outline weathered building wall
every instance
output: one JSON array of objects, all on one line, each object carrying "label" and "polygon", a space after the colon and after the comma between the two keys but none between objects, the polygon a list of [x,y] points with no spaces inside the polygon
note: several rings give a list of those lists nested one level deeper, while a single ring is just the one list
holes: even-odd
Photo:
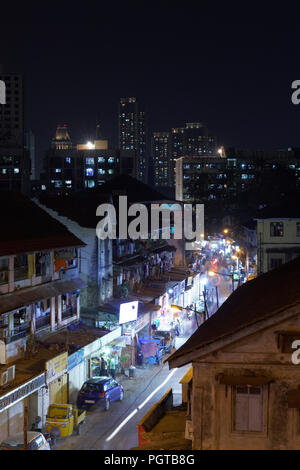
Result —
[{"label": "weathered building wall", "polygon": [[[291,353],[282,353],[278,346],[278,331],[300,331],[300,322],[299,315],[287,321],[279,323],[261,332],[248,337],[194,362],[192,414],[194,436],[193,443],[193,449],[300,449],[300,414],[298,409],[288,408],[287,391],[294,390],[300,386],[300,365],[293,365],[291,358]],[[259,376],[269,377],[271,382],[263,386],[263,428],[262,432],[254,431],[237,431],[233,429],[233,386],[219,383],[220,374],[232,375]]]},{"label": "weathered building wall", "polygon": [[112,240],[101,240],[96,237],[96,228],[90,228],[82,227],[77,223],[66,217],[58,215],[56,211],[50,209],[43,205],[38,204],[54,218],[66,226],[68,230],[85,243],[86,247],[79,249],[78,269],[80,278],[87,284],[87,288],[81,290],[80,302],[82,307],[96,307],[101,303],[105,303],[108,299],[112,297]]}]

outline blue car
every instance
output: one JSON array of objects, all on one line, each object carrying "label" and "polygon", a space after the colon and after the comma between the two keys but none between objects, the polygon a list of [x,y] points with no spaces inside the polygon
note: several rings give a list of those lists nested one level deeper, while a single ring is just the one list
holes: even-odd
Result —
[{"label": "blue car", "polygon": [[96,404],[102,405],[106,409],[104,410],[109,410],[111,403],[118,400],[122,401],[124,397],[124,392],[123,387],[119,384],[113,379],[108,377],[94,377],[85,382],[82,387],[78,394],[77,401],[77,407],[80,409],[86,408]]}]

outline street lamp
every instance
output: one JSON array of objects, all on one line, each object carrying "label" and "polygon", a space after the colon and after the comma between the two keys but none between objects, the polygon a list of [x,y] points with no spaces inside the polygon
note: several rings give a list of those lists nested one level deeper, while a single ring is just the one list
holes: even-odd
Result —
[{"label": "street lamp", "polygon": [[198,323],[197,314],[201,315],[203,322],[205,321],[205,312],[199,312],[196,310],[189,307],[184,307],[186,308],[176,305],[172,304],[171,307],[171,309],[175,312],[181,311],[183,310],[187,310],[191,311],[195,313],[196,323],[197,321],[197,326],[199,326]]},{"label": "street lamp", "polygon": [[223,231],[224,234],[228,234],[229,231],[226,227]]},{"label": "street lamp", "polygon": [[209,270],[208,275],[211,277],[215,275],[216,274],[224,276],[231,277],[232,281],[232,293],[234,290],[234,276],[233,272],[232,274],[227,274],[214,271],[210,271]]}]

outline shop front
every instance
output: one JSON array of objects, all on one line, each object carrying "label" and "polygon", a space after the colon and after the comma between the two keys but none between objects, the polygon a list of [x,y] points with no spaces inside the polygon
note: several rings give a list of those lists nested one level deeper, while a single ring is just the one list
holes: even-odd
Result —
[{"label": "shop front", "polygon": [[68,354],[69,353],[65,352],[61,354],[46,362],[46,381],[49,388],[49,404],[64,404],[68,403],[68,373],[67,375],[68,367]]},{"label": "shop front", "polygon": [[68,403],[75,405],[76,403],[78,392],[81,388],[85,380],[86,375],[85,374],[84,351],[84,348],[82,348],[75,352],[68,357]]},{"label": "shop front", "polygon": [[25,399],[28,407],[28,429],[34,423],[36,416],[41,416],[41,414],[43,403],[39,400],[40,396],[40,392],[45,386],[45,373],[41,374],[11,391],[0,397],[0,442],[1,442],[8,437],[23,431],[24,427],[24,411]]},{"label": "shop front", "polygon": [[121,327],[116,328],[105,335],[84,347],[84,353],[86,372],[86,378],[104,375],[114,375],[120,368],[120,363],[121,347],[118,347],[119,340],[121,336]]}]

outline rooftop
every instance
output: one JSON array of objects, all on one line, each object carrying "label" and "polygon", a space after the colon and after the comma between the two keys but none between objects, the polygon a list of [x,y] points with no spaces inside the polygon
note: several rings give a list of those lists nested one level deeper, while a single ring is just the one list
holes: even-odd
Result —
[{"label": "rooftop", "polygon": [[75,247],[86,246],[83,242],[69,232],[65,226],[53,218],[30,199],[20,193],[8,192],[2,192],[1,197],[3,202],[1,212],[0,249],[0,256],[6,256],[21,253],[25,253],[70,247]]}]

